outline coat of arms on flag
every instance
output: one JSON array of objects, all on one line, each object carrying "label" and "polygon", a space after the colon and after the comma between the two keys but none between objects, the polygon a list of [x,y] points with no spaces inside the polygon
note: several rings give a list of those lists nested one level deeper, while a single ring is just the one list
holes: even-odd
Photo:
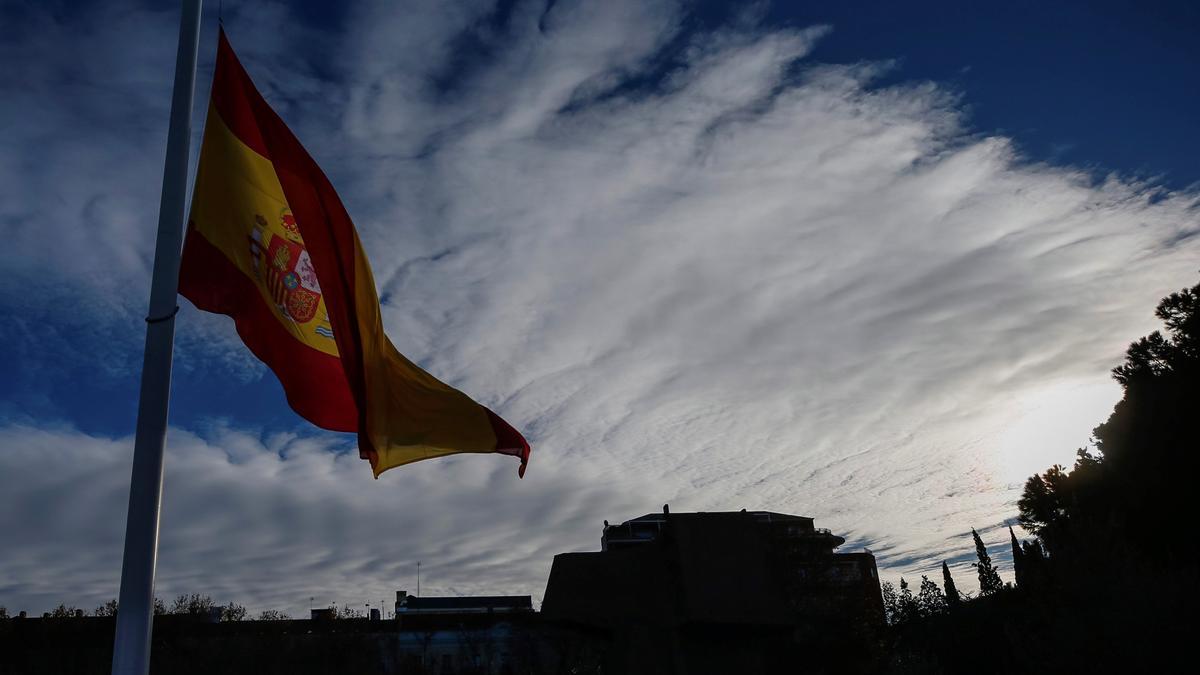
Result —
[{"label": "coat of arms on flag", "polygon": [[298,323],[304,324],[309,322],[316,316],[321,296],[320,286],[310,257],[304,246],[290,209],[284,208],[280,214],[279,223],[284,232],[282,236],[268,228],[268,221],[260,214],[255,214],[255,226],[248,237],[254,273],[259,282],[263,284],[279,311]]}]

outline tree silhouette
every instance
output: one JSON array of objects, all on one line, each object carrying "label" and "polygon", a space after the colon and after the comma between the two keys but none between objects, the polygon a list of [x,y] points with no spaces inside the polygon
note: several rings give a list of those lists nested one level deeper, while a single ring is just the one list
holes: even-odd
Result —
[{"label": "tree silhouette", "polygon": [[958,606],[961,602],[961,597],[952,578],[949,568],[945,560],[942,565],[944,593],[946,599],[947,607],[952,608]]},{"label": "tree silhouette", "polygon": [[262,621],[273,621],[290,620],[291,618],[288,613],[277,610],[263,610],[256,619]]},{"label": "tree silhouette", "polygon": [[115,599],[111,599],[94,609],[93,615],[99,617],[113,617],[117,615],[118,601]]},{"label": "tree silhouette", "polygon": [[177,596],[167,613],[179,615],[196,615],[215,616],[220,621],[241,621],[245,619],[247,614],[246,608],[239,604],[232,602],[220,607],[214,603],[209,595],[194,594]]},{"label": "tree silhouette", "polygon": [[329,608],[333,610],[335,618],[341,619],[363,618],[364,613],[348,603],[339,607],[339,606],[335,604]]},{"label": "tree silhouette", "polygon": [[900,615],[898,596],[894,585],[890,581],[885,581],[881,583],[881,588],[886,624],[893,625],[899,623]]},{"label": "tree silhouette", "polygon": [[921,614],[920,605],[916,597],[912,593],[906,580],[902,577],[899,584],[899,593],[897,599],[898,617],[900,623],[906,623],[911,622],[919,618]]},{"label": "tree silhouette", "polygon": [[940,587],[934,582],[930,580],[924,575],[922,575],[920,588],[917,597],[917,602],[921,616],[931,616],[942,613],[947,610],[947,600]]},{"label": "tree silhouette", "polygon": [[1038,538],[1050,559],[1058,559],[1057,566],[1088,567],[1088,560],[1137,558],[1160,563],[1197,557],[1197,538],[1178,536],[1176,521],[1194,522],[1200,511],[1192,495],[1194,478],[1200,470],[1200,415],[1200,284],[1163,298],[1155,313],[1165,326],[1165,333],[1156,331],[1130,345],[1123,363],[1112,371],[1125,392],[1107,420],[1093,430],[1094,453],[1082,448],[1070,473],[1059,465],[1029,479],[1018,505],[1021,525]]},{"label": "tree silhouette", "polygon": [[226,622],[229,621],[242,621],[246,619],[247,613],[247,609],[242,605],[231,602],[220,608],[220,621]]},{"label": "tree silhouette", "polygon": [[181,614],[196,615],[205,615],[210,613],[214,607],[214,603],[209,596],[202,596],[198,594],[184,594],[176,597],[167,613],[177,615]]},{"label": "tree silhouette", "polygon": [[994,567],[986,548],[976,530],[972,527],[972,535],[974,540],[978,562],[972,564],[977,570],[981,595],[985,596],[993,594],[1001,590],[1003,585],[998,573]]},{"label": "tree silhouette", "polygon": [[1019,542],[1011,526],[1009,528],[1013,561],[1013,566],[1015,585],[1019,587],[1025,586],[1028,582],[1027,575],[1027,565],[1024,559],[1023,551]]}]

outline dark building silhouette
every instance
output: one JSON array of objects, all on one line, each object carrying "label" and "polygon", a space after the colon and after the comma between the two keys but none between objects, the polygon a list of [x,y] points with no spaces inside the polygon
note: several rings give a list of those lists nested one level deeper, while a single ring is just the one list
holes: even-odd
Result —
[{"label": "dark building silhouette", "polygon": [[604,528],[600,552],[559,554],[555,558],[541,609],[545,620],[590,630],[606,637],[609,668],[621,672],[713,672],[728,666],[751,672],[765,671],[796,656],[793,652],[832,641],[850,641],[883,625],[882,599],[874,557],[868,552],[834,553],[845,539],[815,527],[811,518],[767,512],[670,513],[665,507],[663,513],[647,515]]}]

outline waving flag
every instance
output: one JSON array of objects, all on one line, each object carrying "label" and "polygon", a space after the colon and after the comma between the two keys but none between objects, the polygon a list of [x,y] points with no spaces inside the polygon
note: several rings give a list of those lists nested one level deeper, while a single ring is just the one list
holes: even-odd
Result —
[{"label": "waving flag", "polygon": [[494,452],[518,456],[523,477],[530,449],[522,435],[494,413],[416,366],[397,351],[383,331],[378,297],[368,261],[350,218],[328,179],[253,85],[222,31],[179,278],[179,291],[200,309],[231,316],[244,343],[279,377],[293,410],[321,428],[358,433],[360,456],[369,460],[376,476],[390,468],[423,459],[463,452]]}]

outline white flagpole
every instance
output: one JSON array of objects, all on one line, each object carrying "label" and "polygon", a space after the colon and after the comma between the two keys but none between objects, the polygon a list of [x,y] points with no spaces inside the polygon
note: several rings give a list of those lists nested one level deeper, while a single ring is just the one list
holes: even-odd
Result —
[{"label": "white flagpole", "polygon": [[113,675],[144,675],[148,672],[154,601],[154,584],[163,473],[163,455],[169,401],[178,278],[185,213],[191,122],[202,0],[183,0],[151,289],[140,394],[112,668]]}]

